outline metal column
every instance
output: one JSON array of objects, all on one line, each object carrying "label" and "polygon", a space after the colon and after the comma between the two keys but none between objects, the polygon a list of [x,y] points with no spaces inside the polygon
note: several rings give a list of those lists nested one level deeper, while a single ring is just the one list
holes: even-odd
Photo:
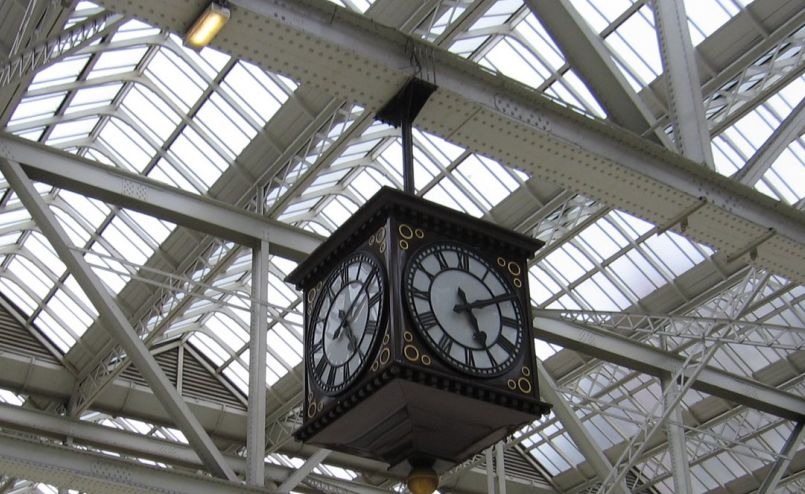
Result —
[{"label": "metal column", "polygon": [[494,447],[490,447],[484,451],[485,456],[486,468],[487,492],[490,494],[494,494],[495,490],[495,479],[494,456]]},{"label": "metal column", "polygon": [[247,452],[247,461],[246,480],[249,485],[264,486],[264,476],[266,404],[266,363],[267,341],[267,296],[269,261],[269,242],[265,239],[252,249],[251,314],[249,352],[249,387],[246,444]]},{"label": "metal column", "polygon": [[504,457],[504,444],[502,441],[495,444],[495,471],[497,480],[496,491],[497,494],[506,494],[505,460]]},{"label": "metal column", "polygon": [[683,425],[682,406],[678,399],[680,386],[677,382],[670,379],[663,379],[662,384],[666,392],[663,396],[666,408],[677,401],[677,405],[673,407],[666,423],[666,432],[673,476],[674,492],[678,494],[692,494],[692,488],[686,444],[685,433]]}]

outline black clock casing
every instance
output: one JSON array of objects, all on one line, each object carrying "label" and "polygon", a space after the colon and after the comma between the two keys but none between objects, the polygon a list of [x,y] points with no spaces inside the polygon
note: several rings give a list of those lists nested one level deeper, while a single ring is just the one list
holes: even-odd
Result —
[{"label": "black clock casing", "polygon": [[[321,294],[316,291],[335,267],[357,251],[375,255],[385,270],[387,309],[378,322],[377,343],[360,374],[338,393],[321,390],[306,371],[304,422],[294,435],[302,441],[383,461],[394,467],[414,458],[433,460],[436,471],[443,471],[547,412],[550,406],[539,399],[529,304],[527,261],[543,243],[389,187],[381,189],[286,279],[305,291],[305,342],[311,329],[311,315]],[[432,277],[442,272],[435,287],[442,295],[434,300],[436,315],[423,308],[432,301],[422,299],[423,282],[409,279],[417,259],[432,253],[428,268]],[[432,316],[440,320],[441,329],[425,329]],[[444,260],[432,252],[445,254]]]}]

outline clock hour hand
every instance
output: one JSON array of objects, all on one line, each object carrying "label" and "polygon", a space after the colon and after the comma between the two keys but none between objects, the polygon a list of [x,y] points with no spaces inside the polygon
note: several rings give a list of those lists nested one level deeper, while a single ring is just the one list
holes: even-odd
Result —
[{"label": "clock hour hand", "polygon": [[[353,329],[349,319],[347,318],[347,314],[342,310],[338,310],[338,316],[341,321],[339,328],[346,326],[346,332],[348,339],[348,349],[353,352],[357,347],[356,343],[356,338],[353,332]],[[334,338],[338,338],[335,335]]]},{"label": "clock hour hand", "polygon": [[[470,309],[467,309],[466,312],[468,316],[474,332],[473,336],[476,341],[482,345],[485,345],[487,336],[486,333],[480,330],[477,319]],[[456,305],[457,308],[460,305],[468,305],[466,295],[462,288],[458,287],[458,295],[462,303],[463,304]],[[454,308],[455,312],[461,312],[459,311]]]},{"label": "clock hour hand", "polygon": [[462,304],[456,304],[453,309],[456,312],[470,312],[471,309],[480,308],[492,304],[516,298],[516,294],[505,294],[486,299],[477,300],[469,303],[466,301],[466,297],[462,297]]}]

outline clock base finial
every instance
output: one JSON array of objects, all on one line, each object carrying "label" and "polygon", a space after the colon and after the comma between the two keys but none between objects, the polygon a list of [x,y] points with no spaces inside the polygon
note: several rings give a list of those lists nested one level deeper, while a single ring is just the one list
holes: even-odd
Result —
[{"label": "clock base finial", "polygon": [[432,494],[438,486],[439,482],[438,475],[432,467],[432,461],[412,458],[409,462],[412,468],[406,480],[407,486],[412,494]]}]

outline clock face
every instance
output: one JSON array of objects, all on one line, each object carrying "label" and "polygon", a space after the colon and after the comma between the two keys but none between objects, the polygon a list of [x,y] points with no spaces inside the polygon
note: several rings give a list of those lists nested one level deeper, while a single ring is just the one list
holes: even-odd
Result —
[{"label": "clock face", "polygon": [[523,312],[519,297],[509,281],[502,276],[496,267],[467,245],[450,242],[440,242],[428,245],[416,252],[409,260],[406,268],[404,286],[406,304],[414,322],[427,344],[448,364],[460,370],[477,376],[490,377],[502,374],[513,366],[523,344],[524,336]]},{"label": "clock face", "polygon": [[385,310],[385,277],[382,265],[373,257],[365,253],[356,253],[342,261],[329,275],[321,287],[310,319],[307,346],[307,371],[319,388],[327,394],[334,395],[344,390],[364,369],[378,339],[381,318]]}]

